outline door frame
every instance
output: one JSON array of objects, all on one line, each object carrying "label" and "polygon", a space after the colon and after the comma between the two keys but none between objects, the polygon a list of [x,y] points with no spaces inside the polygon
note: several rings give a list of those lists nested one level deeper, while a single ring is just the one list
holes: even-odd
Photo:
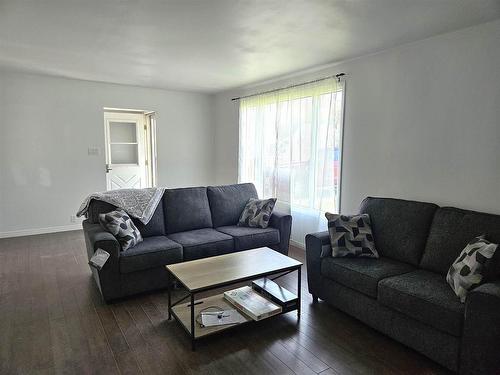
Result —
[{"label": "door frame", "polygon": [[147,112],[147,110],[144,114],[145,120],[144,133],[145,131],[144,139],[146,147],[145,153],[146,159],[147,176],[148,186],[151,187],[157,187],[157,147],[156,138],[156,112]]},{"label": "door frame", "polygon": [[136,128],[138,145],[138,158],[144,158],[144,169],[143,174],[145,183],[145,187],[155,187],[157,182],[157,173],[156,169],[157,163],[157,157],[156,152],[157,148],[156,141],[156,113],[152,111],[121,109],[104,107],[104,122],[103,120],[104,130],[105,170],[106,190],[109,190],[108,166],[112,166],[109,128],[108,124],[110,121],[127,122],[137,122],[138,124]]}]

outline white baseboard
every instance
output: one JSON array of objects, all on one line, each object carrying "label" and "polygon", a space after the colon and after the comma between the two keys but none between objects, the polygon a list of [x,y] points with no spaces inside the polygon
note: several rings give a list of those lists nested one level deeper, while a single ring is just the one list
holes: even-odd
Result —
[{"label": "white baseboard", "polygon": [[292,240],[290,240],[289,243],[293,246],[299,248],[303,250],[305,250],[305,245],[296,241]]},{"label": "white baseboard", "polygon": [[44,234],[68,231],[78,230],[82,229],[82,224],[81,223],[77,224],[73,224],[64,226],[59,226],[43,228],[27,229],[5,232],[0,232],[0,238],[5,238],[25,236]]}]

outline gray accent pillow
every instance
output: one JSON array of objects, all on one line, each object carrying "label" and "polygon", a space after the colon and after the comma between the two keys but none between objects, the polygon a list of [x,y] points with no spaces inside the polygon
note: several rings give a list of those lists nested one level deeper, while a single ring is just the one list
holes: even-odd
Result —
[{"label": "gray accent pillow", "polygon": [[327,212],[325,215],[328,221],[328,228],[331,246],[331,254],[322,254],[322,256],[330,255],[333,257],[359,257],[378,258],[379,256],[375,246],[371,226],[370,216],[368,214],[346,215],[333,214]]},{"label": "gray accent pillow", "polygon": [[117,209],[117,210],[102,214],[99,215],[99,221],[101,226],[115,237],[120,244],[123,252],[124,251],[134,246],[143,241],[142,235],[129,216],[124,210]]},{"label": "gray accent pillow", "polygon": [[276,198],[262,199],[263,200],[252,198],[250,198],[247,203],[239,219],[238,226],[243,226],[257,228],[267,228],[269,224],[270,218],[276,202]]},{"label": "gray accent pillow", "polygon": [[484,236],[479,236],[470,241],[462,251],[459,256],[450,267],[446,277],[447,281],[452,288],[456,295],[460,298],[461,302],[465,302],[466,297],[468,292],[474,288],[480,285],[487,270],[487,268],[493,256],[499,245],[486,240]]}]

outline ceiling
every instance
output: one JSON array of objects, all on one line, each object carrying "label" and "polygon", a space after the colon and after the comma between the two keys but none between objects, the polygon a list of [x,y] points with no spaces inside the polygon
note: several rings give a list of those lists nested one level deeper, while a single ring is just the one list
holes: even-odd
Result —
[{"label": "ceiling", "polygon": [[0,0],[0,68],[80,79],[153,87],[206,92],[215,92],[265,80],[270,78],[321,65],[359,56],[442,33],[489,21],[500,17],[500,0],[225,0]]}]

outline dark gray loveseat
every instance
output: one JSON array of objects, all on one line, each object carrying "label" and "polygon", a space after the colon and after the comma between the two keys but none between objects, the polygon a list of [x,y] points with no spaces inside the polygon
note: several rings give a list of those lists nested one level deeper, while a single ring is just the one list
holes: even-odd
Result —
[{"label": "dark gray loveseat", "polygon": [[167,189],[150,222],[146,225],[134,220],[145,241],[132,248],[122,252],[120,245],[113,235],[103,230],[98,221],[99,214],[114,210],[115,206],[96,200],[92,201],[89,208],[88,219],[82,222],[89,259],[99,247],[112,254],[101,271],[91,268],[103,298],[107,301],[142,292],[165,288],[167,284],[167,277],[164,265],[266,246],[287,255],[292,221],[291,216],[274,212],[271,217],[269,227],[265,229],[242,227],[235,225],[249,198],[257,198],[257,192],[253,184],[237,184],[235,185]]},{"label": "dark gray loveseat", "polygon": [[[439,207],[435,204],[384,198],[367,198],[361,203],[360,212],[370,214],[375,243],[380,259],[320,257],[322,248],[330,246],[327,232],[306,235],[306,253],[309,290],[315,300],[320,298],[393,338],[413,348],[450,369],[465,374],[500,374],[500,281],[497,273],[483,284],[470,292],[464,305],[445,281],[447,270],[469,241],[478,235],[485,234],[490,241],[500,243],[500,216],[448,207]],[[494,271],[499,271],[497,255]]]}]

